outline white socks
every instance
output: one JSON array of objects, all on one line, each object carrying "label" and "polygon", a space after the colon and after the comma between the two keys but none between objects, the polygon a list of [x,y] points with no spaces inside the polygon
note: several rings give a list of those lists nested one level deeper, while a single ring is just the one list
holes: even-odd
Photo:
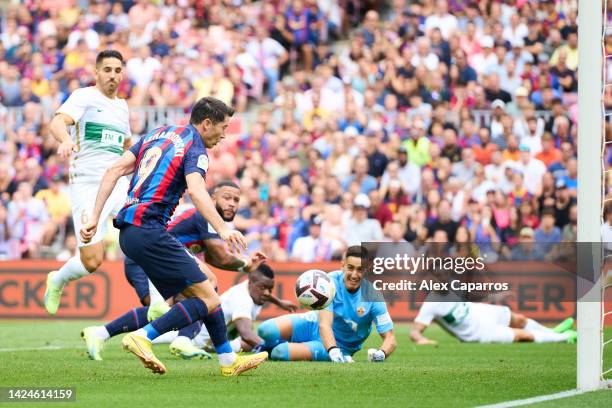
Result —
[{"label": "white socks", "polygon": [[532,319],[527,319],[527,322],[525,328],[523,329],[529,332],[534,336],[534,342],[537,343],[564,342],[570,337],[570,333],[556,333],[551,329],[547,327],[542,325],[536,321]]},{"label": "white socks", "polygon": [[552,329],[542,325],[536,321],[528,318],[527,321],[526,325],[524,329],[531,332],[536,331],[541,331],[552,332]]},{"label": "white socks", "polygon": [[59,286],[63,286],[67,283],[71,281],[77,280],[89,274],[89,273],[85,267],[82,263],[79,255],[77,255],[72,257],[59,269],[58,273],[54,276],[52,280],[55,285]]},{"label": "white socks", "polygon": [[149,305],[154,305],[159,302],[165,302],[165,300],[149,279],[148,281],[149,291],[150,301]]},{"label": "white socks", "polygon": [[241,339],[242,338],[238,337],[229,342],[230,345],[233,351],[233,352],[238,353],[240,352],[242,348]]},{"label": "white socks", "polygon": [[155,344],[165,344],[170,343],[175,340],[178,336],[178,331],[170,331],[161,335],[155,339],[154,339],[152,343]]},{"label": "white socks", "polygon": [[235,361],[237,357],[236,353],[232,351],[231,353],[224,353],[218,354],[218,359],[219,363],[223,366],[227,366],[232,365]]},{"label": "white socks", "polygon": [[535,330],[530,332],[534,335],[534,343],[544,343],[563,342],[567,340],[570,336],[570,334],[566,332],[567,333],[556,333],[552,331],[541,331]]},{"label": "white socks", "polygon": [[100,326],[96,327],[96,334],[100,339],[104,340],[108,340],[110,337],[110,335],[105,327],[106,326]]}]

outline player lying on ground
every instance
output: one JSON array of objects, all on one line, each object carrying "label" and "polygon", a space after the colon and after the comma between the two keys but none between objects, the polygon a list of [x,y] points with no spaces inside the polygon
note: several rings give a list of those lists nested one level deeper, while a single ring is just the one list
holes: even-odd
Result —
[{"label": "player lying on ground", "polygon": [[[234,352],[249,351],[261,344],[263,340],[253,331],[253,323],[261,311],[264,304],[274,299],[273,303],[288,311],[293,312],[298,307],[288,301],[276,299],[272,294],[274,286],[274,271],[265,263],[260,265],[249,275],[249,279],[230,288],[220,296],[226,324],[228,328],[228,338],[231,338],[230,344]],[[212,350],[212,345],[209,334],[205,327],[201,327],[201,331],[192,340],[180,331],[170,332],[154,340],[153,344],[164,343],[170,343],[170,351],[174,354],[185,358],[186,354],[180,352],[191,348],[202,347],[207,350]]]},{"label": "player lying on ground", "polygon": [[172,298],[180,293],[186,298],[176,304],[164,315],[122,339],[122,346],[139,358],[146,368],[163,375],[166,369],[153,353],[151,341],[163,333],[184,327],[198,320],[202,320],[209,332],[217,352],[222,376],[233,376],[255,367],[267,359],[267,353],[239,356],[233,352],[227,338],[227,332],[219,297],[192,255],[166,230],[166,225],[187,186],[195,206],[223,240],[235,248],[246,248],[245,239],[239,231],[231,230],[217,212],[206,189],[204,178],[208,169],[208,159],[206,147],[211,148],[223,139],[230,119],[234,111],[220,100],[206,97],[198,100],[192,109],[189,126],[164,126],[147,134],[106,171],[99,190],[91,220],[81,231],[82,241],[87,242],[95,235],[102,208],[120,177],[133,173],[126,203],[113,222],[120,231],[119,241],[123,252],[141,267],[165,299]]},{"label": "player lying on ground", "polygon": [[264,341],[260,348],[271,351],[271,359],[285,361],[305,360],[322,361],[331,361],[339,363],[352,362],[352,355],[361,349],[363,343],[370,335],[373,322],[383,341],[379,349],[368,349],[368,360],[382,363],[395,349],[396,342],[393,330],[393,324],[384,302],[370,302],[362,300],[362,285],[370,283],[362,279],[362,259],[366,259],[366,249],[360,246],[350,246],[344,255],[341,270],[329,274],[336,287],[336,293],[332,303],[324,310],[283,316],[265,321],[258,327],[258,334]]},{"label": "player lying on ground", "polygon": [[103,239],[107,231],[107,219],[117,214],[125,202],[129,181],[121,177],[100,214],[101,224],[95,235],[87,242],[82,241],[78,232],[91,218],[96,195],[103,175],[107,168],[124,153],[124,140],[130,137],[129,113],[126,101],[117,97],[118,86],[123,77],[124,61],[120,52],[106,49],[97,55],[94,73],[96,85],[75,90],[58,110],[50,124],[50,133],[60,143],[58,154],[60,158],[70,158],[70,199],[72,207],[72,215],[80,254],[71,258],[57,271],[52,271],[48,275],[44,299],[45,308],[50,315],[56,314],[64,285],[97,270],[104,257]]},{"label": "player lying on ground", "polygon": [[[564,342],[575,343],[577,334],[572,328],[574,322],[572,318],[567,319],[552,330],[518,313],[513,313],[509,307],[479,302],[490,295],[486,293],[464,293],[447,289],[430,292],[423,303],[415,320],[410,336],[411,340],[418,344],[436,344],[436,342],[427,338],[423,334],[424,330],[434,321],[461,341],[468,342],[494,343],[531,342]],[[434,251],[436,256],[444,256],[444,246],[448,241],[448,237],[445,231],[438,230],[434,232],[432,244],[427,251]],[[440,282],[448,282],[458,276],[449,270],[434,270],[430,272],[434,279]],[[475,275],[468,272],[460,275],[465,279],[481,276],[478,279],[485,279],[487,275]],[[472,257],[477,256],[478,248],[471,247],[469,252],[463,255]],[[475,299],[479,301],[464,301]]]},{"label": "player lying on ground", "polygon": [[577,333],[572,328],[574,322],[573,318],[568,318],[552,330],[521,314],[513,313],[509,307],[484,303],[454,301],[459,297],[450,291],[447,293],[431,292],[422,305],[416,318],[410,336],[411,340],[418,344],[438,344],[433,340],[427,338],[422,334],[428,326],[434,321],[451,334],[463,342],[496,343],[529,342],[545,343],[550,342],[561,342],[576,343]]}]

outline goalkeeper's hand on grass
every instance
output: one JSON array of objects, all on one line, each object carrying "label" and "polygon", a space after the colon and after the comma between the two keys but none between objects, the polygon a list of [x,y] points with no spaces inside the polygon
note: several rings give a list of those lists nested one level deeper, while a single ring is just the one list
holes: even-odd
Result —
[{"label": "goalkeeper's hand on grass", "polygon": [[370,348],[367,353],[368,361],[371,362],[384,362],[386,355],[383,350],[379,350],[372,348]]},{"label": "goalkeeper's hand on grass", "polygon": [[328,352],[330,358],[332,362],[337,363],[346,363],[346,360],[340,349],[337,347],[332,347]]}]

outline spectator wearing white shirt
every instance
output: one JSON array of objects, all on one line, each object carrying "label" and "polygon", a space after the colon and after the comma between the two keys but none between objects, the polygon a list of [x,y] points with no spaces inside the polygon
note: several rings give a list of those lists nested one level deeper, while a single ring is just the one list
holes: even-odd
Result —
[{"label": "spectator wearing white shirt", "polygon": [[421,174],[419,166],[413,163],[408,161],[408,154],[405,146],[400,146],[398,152],[398,161],[390,163],[387,168],[381,179],[381,187],[386,189],[390,180],[397,170],[397,176],[402,184],[402,188],[412,197],[419,191],[421,184]]},{"label": "spectator wearing white shirt", "polygon": [[437,69],[439,64],[439,59],[437,55],[433,53],[431,49],[431,45],[429,39],[425,37],[420,37],[417,41],[416,48],[416,52],[411,59],[411,63],[415,68],[422,64],[429,71],[433,71]]},{"label": "spectator wearing white shirt", "polygon": [[542,183],[542,178],[547,171],[546,167],[543,162],[532,157],[530,151],[530,147],[526,145],[520,145],[520,154],[518,163],[514,167],[523,173],[524,177],[524,184],[528,192],[533,195],[538,195],[541,193]]},{"label": "spectator wearing white shirt", "polygon": [[280,67],[288,60],[288,54],[281,44],[277,41],[269,37],[268,30],[263,26],[257,26],[256,31],[256,37],[247,44],[247,52],[254,57],[266,78],[268,96],[272,102],[276,97],[276,88],[280,73]]},{"label": "spectator wearing white shirt", "polygon": [[154,74],[157,70],[161,70],[162,66],[158,59],[151,56],[150,48],[147,46],[142,46],[138,51],[138,55],[128,60],[126,65],[128,77],[136,83],[139,88],[144,89],[153,81]]},{"label": "spectator wearing white shirt", "polygon": [[92,29],[84,19],[80,19],[77,26],[77,29],[69,34],[67,45],[68,49],[75,49],[80,39],[84,40],[89,50],[96,50],[100,45],[100,40],[99,35],[96,31]]},{"label": "spectator wearing white shirt", "polygon": [[487,179],[492,181],[495,183],[501,183],[504,178],[504,172],[506,167],[503,163],[503,156],[501,151],[497,150],[492,153],[491,158],[491,163],[485,166],[485,175]]},{"label": "spectator wearing white shirt", "polygon": [[531,155],[534,156],[542,151],[542,145],[541,141],[544,130],[544,123],[542,119],[536,118],[535,116],[531,116],[525,120],[525,126],[523,126],[523,134],[520,140],[520,144],[528,146],[530,151]]},{"label": "spectator wearing white shirt", "polygon": [[115,25],[116,31],[120,31],[129,30],[130,24],[128,14],[124,12],[121,2],[115,2],[112,6],[111,13],[108,17],[109,22]]},{"label": "spectator wearing white shirt", "polygon": [[447,0],[437,0],[436,5],[436,10],[435,14],[428,16],[425,21],[425,30],[427,34],[434,28],[439,28],[444,39],[448,40],[453,33],[458,29],[458,22],[457,18],[448,12],[448,4]]},{"label": "spectator wearing white shirt", "polygon": [[461,182],[466,183],[470,181],[474,177],[477,165],[477,164],[473,150],[470,148],[464,148],[461,153],[462,160],[452,165],[452,175],[458,178]]},{"label": "spectator wearing white shirt", "polygon": [[32,196],[32,185],[27,182],[21,182],[13,196],[13,200],[8,205],[8,224],[13,238],[19,242],[19,252],[30,257],[36,257],[40,245],[43,237],[46,233],[46,229],[50,228],[48,212],[43,201],[36,199]]},{"label": "spectator wearing white shirt", "polygon": [[510,15],[510,24],[504,28],[503,33],[503,38],[512,43],[513,43],[519,40],[522,41],[528,34],[528,30],[527,25],[520,21],[520,16],[517,12]]},{"label": "spectator wearing white shirt", "polygon": [[332,250],[332,243],[321,235],[321,226],[323,222],[323,217],[319,215],[313,215],[310,220],[309,227],[309,234],[306,236],[298,238],[295,242],[291,254],[291,259],[300,262],[319,262],[331,260],[333,251]]},{"label": "spectator wearing white shirt", "polygon": [[381,226],[378,220],[368,218],[368,211],[371,205],[370,200],[366,194],[360,193],[355,198],[353,202],[353,209],[352,216],[347,223],[343,234],[344,240],[349,247],[353,245],[361,245],[362,242],[379,242],[384,238]]},{"label": "spectator wearing white shirt", "polygon": [[469,64],[480,74],[488,75],[492,72],[494,67],[498,65],[498,57],[494,51],[494,39],[490,36],[483,36],[480,40],[480,44],[482,49],[482,53],[475,54],[469,57]]}]

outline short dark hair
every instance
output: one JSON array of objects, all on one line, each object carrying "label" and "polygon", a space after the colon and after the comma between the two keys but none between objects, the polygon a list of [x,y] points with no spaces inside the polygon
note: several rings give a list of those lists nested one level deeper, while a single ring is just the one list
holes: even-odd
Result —
[{"label": "short dark hair", "polygon": [[266,263],[261,263],[255,270],[255,272],[257,272],[261,274],[261,275],[265,277],[273,280],[274,278],[274,272],[270,266]]},{"label": "short dark hair", "polygon": [[235,110],[217,98],[209,97],[205,97],[200,99],[193,105],[190,120],[190,124],[198,125],[208,118],[210,120],[215,124],[223,121],[226,116],[233,116]]},{"label": "short dark hair", "polygon": [[349,246],[348,248],[345,255],[345,259],[349,257],[355,257],[359,258],[366,259],[368,255],[367,249],[364,247],[360,245]]},{"label": "short dark hair", "polygon": [[224,180],[219,182],[213,187],[212,192],[213,193],[214,193],[223,187],[231,187],[240,190],[240,189],[239,185],[234,182],[230,180]]},{"label": "short dark hair", "polygon": [[123,64],[125,63],[122,54],[118,51],[110,49],[109,49],[101,51],[97,56],[96,59],[96,66],[98,66],[102,63],[104,59],[109,58],[115,58],[119,60]]}]

